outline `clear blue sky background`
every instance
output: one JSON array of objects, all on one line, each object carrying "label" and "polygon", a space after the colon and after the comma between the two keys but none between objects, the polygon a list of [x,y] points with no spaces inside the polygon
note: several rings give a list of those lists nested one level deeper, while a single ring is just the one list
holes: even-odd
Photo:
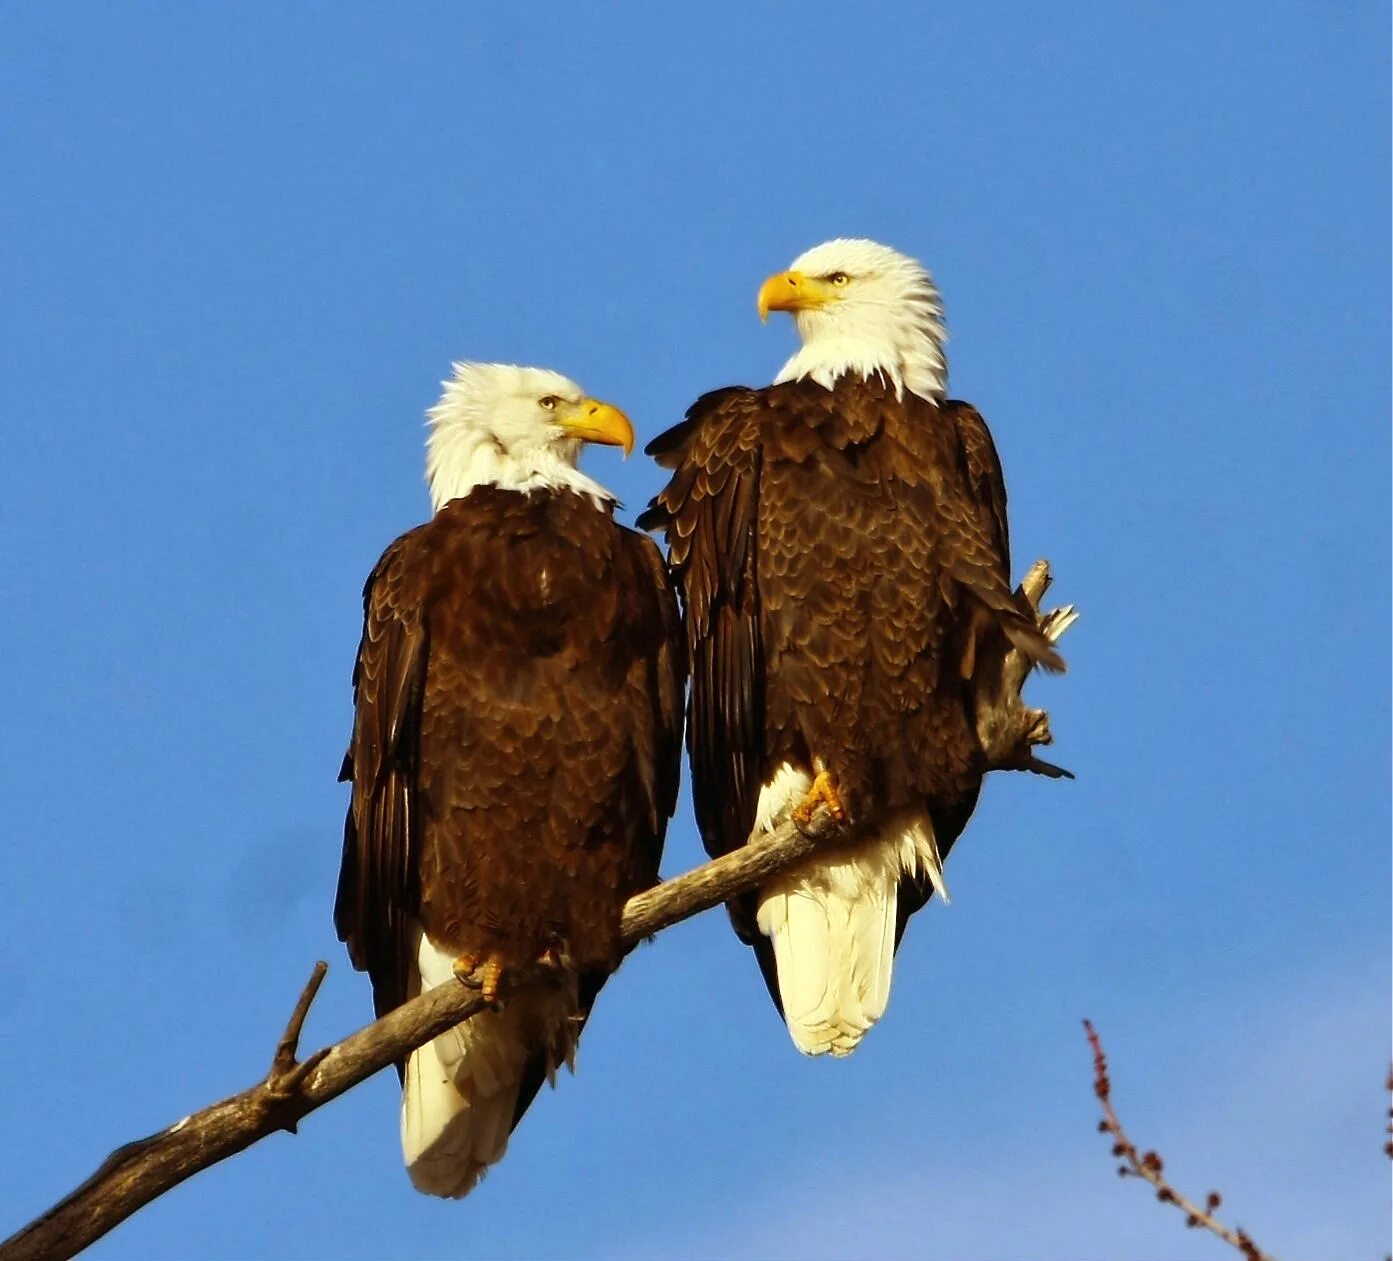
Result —
[{"label": "clear blue sky background", "polygon": [[[423,517],[422,418],[452,357],[550,364],[625,407],[650,438],[705,388],[770,379],[794,341],[787,322],[760,329],[753,298],[762,277],[832,234],[871,234],[927,260],[947,296],[953,391],[983,407],[1006,460],[1019,568],[1045,554],[1085,617],[1067,643],[1071,674],[1034,683],[1077,783],[998,777],[948,867],[955,902],[917,918],[901,953],[890,1013],[850,1063],[802,1061],[776,1022],[750,958],[713,913],[639,951],[601,1001],[575,1076],[538,1100],[501,1167],[462,1205],[415,1196],[399,1166],[396,1083],[389,1074],[148,1208],[93,1250],[103,1258],[653,1257],[1219,1258],[1225,1251],[1114,1174],[1096,1119],[1080,1016],[1098,1021],[1113,1057],[1119,1108],[1186,1189],[1223,1188],[1231,1215],[1283,1258],[1368,1258],[1387,1250],[1388,1167],[1380,1152],[1389,1021],[1388,17],[1382,2],[770,4],[111,5],[73,2],[0,9],[0,584],[0,796],[5,801],[0,949],[0,1235],[79,1182],[110,1149],[256,1079],[314,958],[334,967],[307,1031],[317,1045],[366,1022],[369,987],[347,964],[329,923],[345,793],[334,781],[348,727],[361,581],[386,543]],[[661,483],[653,465],[593,452],[588,465],[637,511]],[[664,870],[691,868],[700,852],[684,800]]]}]

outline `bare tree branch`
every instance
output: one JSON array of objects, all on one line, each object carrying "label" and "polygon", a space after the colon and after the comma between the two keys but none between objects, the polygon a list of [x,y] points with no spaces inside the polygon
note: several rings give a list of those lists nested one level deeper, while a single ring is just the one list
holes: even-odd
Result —
[{"label": "bare tree branch", "polygon": [[[476,990],[453,982],[431,990],[342,1041],[295,1062],[300,1030],[328,966],[320,961],[298,1001],[266,1077],[257,1084],[114,1152],[90,1178],[46,1214],[0,1245],[0,1261],[52,1261],[73,1256],[149,1202],[194,1174],[281,1130],[294,1132],[300,1119],[487,1006]],[[806,856],[835,829],[823,814],[804,833],[789,823],[763,841],[716,860],[631,899],[622,918],[625,943],[633,944],[757,885]]]},{"label": "bare tree branch", "polygon": [[1085,1019],[1083,1023],[1093,1055],[1094,1075],[1094,1091],[1102,1106],[1103,1117],[1098,1124],[1099,1131],[1113,1136],[1112,1154],[1123,1162],[1118,1167],[1118,1175],[1140,1177],[1156,1189],[1157,1200],[1174,1205],[1185,1214],[1187,1227],[1207,1229],[1239,1251],[1247,1261],[1275,1261],[1242,1230],[1227,1227],[1214,1216],[1223,1201],[1218,1191],[1209,1191],[1203,1209],[1177,1191],[1165,1178],[1162,1158],[1153,1149],[1140,1154],[1124,1131],[1111,1102],[1111,1085],[1101,1041],[1091,1021]]},{"label": "bare tree branch", "polygon": [[[296,1003],[265,1078],[250,1088],[190,1115],[162,1131],[119,1148],[75,1191],[0,1245],[0,1261],[61,1261],[78,1253],[153,1200],[195,1174],[238,1153],[281,1129],[292,1133],[305,1116],[488,1006],[476,989],[452,981],[423,994],[347,1038],[296,1061],[302,1027],[328,967],[320,961]],[[855,840],[820,811],[805,831],[788,822],[759,841],[631,898],[624,910],[621,932],[628,947],[751,889],[808,856],[821,844]],[[1017,693],[1031,666],[1013,650],[1003,659],[1004,684],[994,703],[992,765],[1001,769],[1038,769],[1024,765],[1034,745],[1049,742],[1048,721],[1042,710],[1027,710]],[[1073,620],[1072,608],[1042,616],[1041,626],[1055,639]],[[1035,582],[1033,608],[1049,582],[1048,565],[1038,561],[1026,583]],[[547,983],[545,971],[511,979],[513,987]]]}]

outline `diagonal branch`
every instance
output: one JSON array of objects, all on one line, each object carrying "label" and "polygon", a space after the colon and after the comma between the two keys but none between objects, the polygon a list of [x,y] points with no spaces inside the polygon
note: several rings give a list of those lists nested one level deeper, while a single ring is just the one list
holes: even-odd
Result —
[{"label": "diagonal branch", "polygon": [[[423,994],[343,1040],[296,1061],[302,1027],[328,967],[321,961],[298,999],[265,1078],[248,1089],[194,1113],[162,1131],[119,1147],[79,1188],[0,1245],[0,1261],[62,1261],[81,1251],[154,1199],[195,1174],[234,1155],[276,1131],[295,1132],[300,1119],[488,1006],[476,990],[452,981]],[[820,812],[804,832],[786,822],[763,839],[629,899],[621,919],[624,942],[631,947],[673,925],[754,888],[803,859],[825,842],[855,839]],[[1017,694],[1030,665],[1007,657],[1005,687],[996,697],[1001,709],[994,719],[993,736],[1010,761],[999,763],[988,749],[990,765],[1015,769],[1035,744],[1048,742],[1048,722],[1043,710],[1027,710]],[[1048,567],[1038,561],[1023,589],[1036,582],[1033,608],[1048,582]],[[1041,625],[1056,638],[1073,619],[1070,609],[1060,627],[1061,611],[1041,616]]]},{"label": "diagonal branch", "polygon": [[1221,1203],[1220,1193],[1210,1191],[1203,1209],[1176,1190],[1165,1177],[1162,1158],[1153,1149],[1141,1154],[1124,1131],[1111,1102],[1111,1084],[1101,1041],[1090,1020],[1085,1019],[1083,1023],[1093,1055],[1094,1071],[1094,1091],[1103,1109],[1103,1119],[1098,1122],[1099,1131],[1111,1135],[1114,1140],[1112,1154],[1123,1162],[1118,1167],[1118,1175],[1140,1177],[1155,1188],[1157,1200],[1174,1205],[1186,1215],[1186,1225],[1191,1228],[1204,1228],[1225,1241],[1242,1254],[1246,1261],[1276,1261],[1270,1255],[1262,1251],[1246,1232],[1226,1226],[1214,1216]]},{"label": "diagonal branch", "polygon": [[[0,1261],[55,1261],[75,1255],[151,1201],[196,1174],[282,1129],[293,1133],[302,1118],[487,1006],[476,990],[451,982],[429,991],[340,1042],[295,1062],[300,1030],[327,967],[321,961],[299,999],[266,1078],[250,1088],[190,1115],[164,1130],[116,1150],[87,1181],[43,1215],[0,1245]],[[823,839],[839,831],[821,814],[805,834],[789,823],[766,838],[634,897],[627,904],[622,921],[625,942],[632,945],[758,885],[811,853]]]}]

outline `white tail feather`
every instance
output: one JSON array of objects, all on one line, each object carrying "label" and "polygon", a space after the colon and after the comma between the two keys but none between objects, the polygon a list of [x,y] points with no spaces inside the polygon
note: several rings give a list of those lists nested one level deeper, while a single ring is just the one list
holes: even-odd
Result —
[{"label": "white tail feather", "polygon": [[[527,1060],[540,1045],[551,1048],[551,1066],[570,1058],[574,1044],[574,987],[515,998],[502,1012],[484,1012],[441,1035],[412,1054],[406,1067],[401,1112],[401,1141],[407,1170],[414,1187],[428,1194],[458,1199],[468,1193],[486,1170],[505,1154]],[[428,989],[452,978],[453,957],[421,934],[418,954],[420,989]]]},{"label": "white tail feather", "polygon": [[[946,902],[941,860],[931,822],[923,809],[910,809],[892,814],[875,836],[837,854],[811,859],[761,888],[757,925],[772,940],[781,1001],[791,1038],[803,1054],[849,1055],[887,1008],[891,985],[899,882],[903,875],[923,871]],[[785,764],[761,792],[756,827],[767,830],[805,794],[812,780]]]}]

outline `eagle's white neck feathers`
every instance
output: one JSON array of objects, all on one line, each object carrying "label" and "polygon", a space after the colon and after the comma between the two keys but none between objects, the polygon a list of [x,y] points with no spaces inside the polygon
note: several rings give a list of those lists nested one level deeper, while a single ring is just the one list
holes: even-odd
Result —
[{"label": "eagle's white neck feathers", "polygon": [[940,295],[928,271],[919,262],[874,241],[838,238],[810,249],[793,262],[792,269],[814,278],[842,273],[850,279],[834,300],[815,309],[797,310],[794,318],[803,344],[777,375],[775,383],[808,378],[829,389],[842,374],[883,375],[900,395],[905,389],[933,402],[941,401],[946,395],[947,369],[944,346],[947,337]]},{"label": "eagle's white neck feathers", "polygon": [[612,494],[576,467],[581,441],[555,434],[539,411],[539,399],[550,396],[578,403],[584,394],[576,383],[550,370],[510,365],[456,362],[453,379],[443,382],[444,395],[427,413],[428,429],[426,476],[434,512],[482,484],[520,491],[542,489],[569,490],[587,497],[599,508],[608,509],[616,502]]}]

